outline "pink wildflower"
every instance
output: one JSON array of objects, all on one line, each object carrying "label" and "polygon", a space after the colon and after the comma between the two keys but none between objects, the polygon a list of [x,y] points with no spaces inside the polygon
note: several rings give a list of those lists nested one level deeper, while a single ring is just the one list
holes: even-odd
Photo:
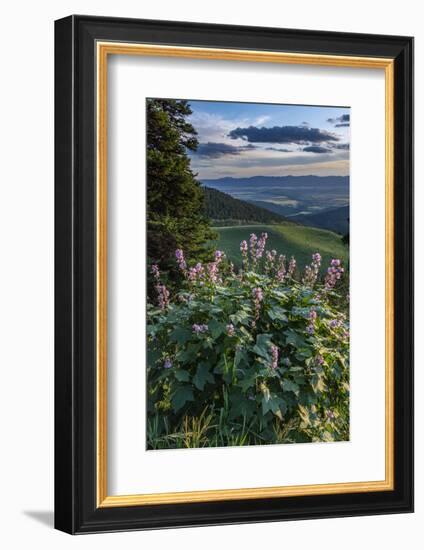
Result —
[{"label": "pink wildflower", "polygon": [[286,273],[285,262],[286,262],[286,258],[284,255],[280,255],[278,264],[276,277],[278,281],[278,282],[282,283],[284,281]]},{"label": "pink wildflower", "polygon": [[151,271],[155,279],[158,280],[160,279],[160,272],[157,264],[153,264],[151,267]]},{"label": "pink wildflower", "polygon": [[272,359],[271,368],[275,370],[278,366],[279,352],[279,348],[273,344],[271,346],[271,351]]},{"label": "pink wildflower", "polygon": [[321,255],[318,253],[314,253],[312,256],[312,260],[311,265],[305,266],[305,273],[303,279],[303,284],[313,286],[317,279],[318,278],[319,270],[321,263]]},{"label": "pink wildflower", "polygon": [[157,286],[156,284],[156,289],[158,296],[158,301],[160,309],[164,310],[169,304],[169,292],[166,287],[166,286],[162,284],[158,284]]},{"label": "pink wildflower", "polygon": [[185,271],[187,266],[184,256],[183,250],[179,249],[178,248],[175,252],[176,260],[179,267],[182,271]]},{"label": "pink wildflower", "polygon": [[308,334],[312,335],[315,331],[315,322],[317,318],[317,312],[312,308],[309,313],[309,326],[308,324],[306,331],[307,329]]},{"label": "pink wildflower", "polygon": [[257,259],[256,256],[256,246],[258,239],[256,235],[257,234],[252,233],[250,236],[250,253],[253,266],[256,266]]},{"label": "pink wildflower", "polygon": [[294,273],[296,269],[296,261],[294,257],[292,256],[289,262],[287,273],[289,277],[293,277]]},{"label": "pink wildflower", "polygon": [[193,324],[192,327],[192,331],[197,334],[204,333],[208,331],[208,325],[204,324]]},{"label": "pink wildflower", "polygon": [[246,240],[243,240],[240,244],[240,252],[241,250],[243,261],[242,259],[243,267],[243,268],[246,272],[248,269],[248,245]]},{"label": "pink wildflower", "polygon": [[266,232],[261,234],[261,236],[257,242],[256,255],[256,260],[259,260],[263,255],[268,235]]},{"label": "pink wildflower", "polygon": [[325,290],[331,290],[335,286],[337,282],[341,277],[345,270],[341,266],[341,261],[338,259],[332,259],[329,267],[327,273],[325,280]]},{"label": "pink wildflower", "polygon": [[276,253],[276,249],[271,251],[267,251],[266,253],[266,257],[265,272],[267,273],[273,270],[277,252]]},{"label": "pink wildflower", "polygon": [[188,277],[189,281],[194,282],[195,282],[204,278],[204,268],[200,262],[193,267],[189,269],[188,273]]},{"label": "pink wildflower", "polygon": [[261,303],[263,299],[263,293],[262,289],[258,287],[259,288],[254,288],[252,292],[254,298],[255,312],[255,317],[254,326],[259,318],[260,314]]},{"label": "pink wildflower", "polygon": [[231,323],[229,324],[227,324],[226,329],[227,334],[229,337],[233,337],[235,333],[235,328],[233,324]]}]

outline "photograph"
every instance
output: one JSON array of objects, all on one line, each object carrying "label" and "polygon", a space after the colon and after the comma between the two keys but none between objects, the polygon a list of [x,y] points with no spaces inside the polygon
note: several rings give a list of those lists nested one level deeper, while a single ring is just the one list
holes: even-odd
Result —
[{"label": "photograph", "polygon": [[147,251],[146,296],[147,383],[146,450],[337,442],[350,441],[349,299],[350,106],[278,104],[167,98],[146,98],[146,217]]},{"label": "photograph", "polygon": [[[314,525],[345,517],[337,540],[344,540],[347,521],[368,521],[365,516],[414,512],[414,381],[413,146],[414,36],[398,34],[376,8],[364,24],[363,9],[335,24],[336,11],[319,9],[307,25],[308,10],[302,9],[297,21],[284,9],[256,10],[250,26],[229,3],[214,23],[186,20],[180,5],[172,4],[163,19],[70,14],[55,20],[54,277],[54,528],[68,534],[109,533],[168,529],[245,524],[285,521],[284,541],[299,541],[294,525],[315,519],[309,542],[328,541],[328,527],[318,536]],[[25,208],[40,226],[39,210],[19,193],[10,228],[26,218],[15,214]],[[415,526],[406,517],[395,529],[382,529],[396,545]],[[23,244],[11,256],[26,259],[19,282],[28,274],[27,240],[33,235],[22,226]],[[13,74],[28,80],[34,67],[20,62]],[[41,189],[29,176],[30,197]],[[38,128],[48,129],[44,112]],[[27,384],[39,402],[37,386]],[[47,104],[44,96],[29,106]],[[14,309],[17,294],[9,291]],[[221,543],[209,538],[211,548]]]}]

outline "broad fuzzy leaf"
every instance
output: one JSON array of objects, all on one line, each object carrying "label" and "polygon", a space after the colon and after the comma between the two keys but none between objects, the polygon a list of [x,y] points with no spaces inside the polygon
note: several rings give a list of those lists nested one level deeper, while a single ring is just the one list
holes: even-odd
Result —
[{"label": "broad fuzzy leaf", "polygon": [[179,386],[174,393],[172,397],[172,404],[175,414],[189,401],[194,401],[193,390],[188,386]]}]

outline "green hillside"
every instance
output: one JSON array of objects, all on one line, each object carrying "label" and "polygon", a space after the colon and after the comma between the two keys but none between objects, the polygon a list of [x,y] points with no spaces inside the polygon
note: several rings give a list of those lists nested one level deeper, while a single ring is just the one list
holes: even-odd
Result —
[{"label": "green hillside", "polygon": [[284,254],[289,258],[293,255],[296,259],[298,267],[303,270],[305,265],[310,263],[313,252],[319,252],[323,259],[322,273],[324,273],[331,259],[336,257],[348,262],[348,249],[342,242],[340,236],[330,231],[292,224],[280,225],[251,224],[243,226],[219,227],[214,228],[220,236],[215,245],[225,252],[228,258],[238,267],[241,263],[240,244],[241,240],[248,240],[251,233],[255,233],[259,236],[263,232],[268,232],[267,250],[275,249],[278,254]]},{"label": "green hillside", "polygon": [[234,198],[228,194],[222,192],[212,188],[204,187],[203,189],[205,197],[204,209],[207,217],[212,220],[212,223],[216,225],[240,225],[253,222],[269,224],[278,223],[284,223],[285,219],[281,215],[247,202]]},{"label": "green hillside", "polygon": [[335,231],[341,234],[345,234],[349,232],[349,205],[335,209],[326,210],[315,214],[301,215],[296,215],[290,218],[304,225],[326,229]]},{"label": "green hillside", "polygon": [[301,225],[291,221],[276,213],[247,202],[235,198],[218,190],[205,187],[205,213],[212,221],[213,226],[219,237],[215,244],[217,248],[223,250],[231,261],[237,266],[241,267],[240,241],[244,240],[248,241],[251,233],[256,233],[259,237],[262,232],[268,232],[267,250],[275,249],[278,254],[285,254],[287,258],[295,256],[299,269],[303,271],[304,267],[311,262],[311,255],[315,252],[319,252],[323,259],[323,273],[332,258],[338,257],[344,261],[348,261],[348,248],[343,244],[340,236],[329,230]]}]

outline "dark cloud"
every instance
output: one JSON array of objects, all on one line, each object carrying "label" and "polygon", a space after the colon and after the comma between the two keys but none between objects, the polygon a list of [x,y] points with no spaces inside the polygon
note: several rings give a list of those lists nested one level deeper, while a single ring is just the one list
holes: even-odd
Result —
[{"label": "dark cloud", "polygon": [[201,157],[214,159],[222,157],[226,155],[239,155],[245,151],[255,149],[255,146],[250,144],[245,146],[235,146],[224,143],[220,143],[208,142],[206,143],[200,143],[197,148],[196,154]]},{"label": "dark cloud", "polygon": [[231,131],[228,135],[233,139],[243,139],[249,142],[262,143],[295,143],[299,144],[314,143],[320,143],[330,141],[339,141],[338,137],[328,131],[304,126],[276,126],[269,128],[264,127],[260,128],[252,126],[245,128],[237,128]]},{"label": "dark cloud", "polygon": [[335,118],[331,118],[327,119],[327,123],[328,122],[335,125],[335,127],[349,127],[350,125],[350,114],[344,114],[340,116]]},{"label": "dark cloud", "polygon": [[288,149],[273,147],[267,147],[264,149],[269,151],[284,152],[292,152]]},{"label": "dark cloud", "polygon": [[332,148],[340,150],[349,150],[350,148],[350,147],[349,143],[343,143],[339,144],[332,144]]},{"label": "dark cloud", "polygon": [[317,146],[308,146],[301,149],[305,152],[309,152],[319,154],[327,153],[331,153],[332,152],[331,149],[325,148],[327,147]]}]

